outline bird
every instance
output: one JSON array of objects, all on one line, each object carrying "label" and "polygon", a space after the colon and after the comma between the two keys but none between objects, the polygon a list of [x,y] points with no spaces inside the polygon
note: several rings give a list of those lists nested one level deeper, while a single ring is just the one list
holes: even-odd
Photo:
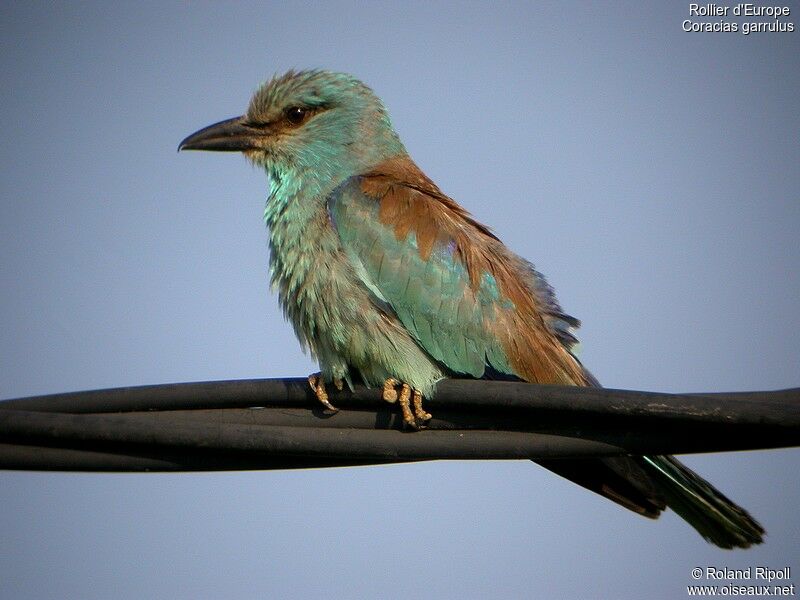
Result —
[{"label": "bird", "polygon": [[[445,378],[503,379],[545,384],[601,386],[574,354],[579,321],[563,311],[551,286],[530,262],[514,253],[497,236],[439,188],[409,156],[381,99],[365,84],[350,74],[315,69],[290,71],[271,77],[255,91],[244,114],[200,129],[183,140],[177,149],[238,152],[266,173],[270,188],[264,212],[269,237],[271,285],[301,344],[319,363],[320,371],[309,376],[309,384],[320,403],[334,411],[326,386],[352,386],[354,379],[381,389],[383,400],[398,403],[407,429],[421,429],[431,418],[422,401],[434,396],[436,383]],[[721,548],[746,548],[763,542],[764,528],[749,514],[672,456],[620,456],[554,460],[535,460],[538,464],[645,517],[656,518],[669,506],[706,540]]]}]

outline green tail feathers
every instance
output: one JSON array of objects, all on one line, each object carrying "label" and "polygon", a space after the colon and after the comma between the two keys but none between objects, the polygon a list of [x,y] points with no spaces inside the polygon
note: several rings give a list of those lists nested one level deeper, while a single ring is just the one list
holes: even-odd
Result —
[{"label": "green tail feathers", "polygon": [[732,502],[701,477],[670,456],[641,456],[642,465],[651,476],[658,489],[664,497],[669,507],[696,529],[704,539],[722,548],[747,548],[754,544],[762,543],[765,530],[743,509]]}]

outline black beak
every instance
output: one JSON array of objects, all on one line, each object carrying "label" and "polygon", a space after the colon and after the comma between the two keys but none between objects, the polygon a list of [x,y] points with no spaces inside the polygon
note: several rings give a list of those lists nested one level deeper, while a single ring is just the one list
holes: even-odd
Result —
[{"label": "black beak", "polygon": [[244,117],[240,116],[222,121],[206,127],[190,135],[180,142],[178,150],[241,151],[257,149],[259,134],[263,135],[264,131],[245,124]]}]

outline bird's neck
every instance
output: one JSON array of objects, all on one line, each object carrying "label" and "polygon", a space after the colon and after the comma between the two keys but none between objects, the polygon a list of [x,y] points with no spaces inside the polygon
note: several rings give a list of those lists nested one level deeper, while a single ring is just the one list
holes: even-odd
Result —
[{"label": "bird's neck", "polygon": [[324,184],[316,177],[290,172],[280,172],[268,169],[270,192],[265,208],[264,217],[269,233],[271,283],[278,293],[281,305],[288,306],[308,275],[309,271],[314,269],[323,255],[334,251],[337,244],[336,235],[329,225],[326,199],[335,186],[335,181]]},{"label": "bird's neck", "polygon": [[270,189],[264,212],[264,219],[270,231],[271,244],[279,241],[288,234],[295,239],[302,237],[303,230],[312,221],[325,211],[326,198],[339,182],[330,177],[323,179],[315,173],[305,173],[269,166],[267,170]]},{"label": "bird's neck", "polygon": [[395,134],[393,143],[367,146],[346,156],[326,155],[330,148],[323,146],[310,155],[317,160],[298,160],[293,165],[265,164],[270,186],[270,191],[265,208],[264,219],[269,230],[272,259],[294,260],[301,253],[312,253],[319,250],[319,245],[329,246],[322,237],[335,235],[329,225],[327,199],[333,191],[355,173],[366,172],[389,157],[406,153]]}]

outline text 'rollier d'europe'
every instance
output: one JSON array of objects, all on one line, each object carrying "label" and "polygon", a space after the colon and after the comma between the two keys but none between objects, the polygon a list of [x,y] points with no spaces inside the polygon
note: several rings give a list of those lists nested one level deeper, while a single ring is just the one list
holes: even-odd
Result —
[{"label": "text 'rollier d'europe'", "polygon": [[[782,32],[787,33],[794,32],[795,26],[793,22],[785,19],[791,16],[791,8],[787,6],[764,6],[751,3],[738,3],[734,5],[690,3],[688,7],[688,19],[683,20],[681,27],[684,32],[739,32],[745,35],[758,32]],[[709,18],[717,18],[720,20],[701,20]]]}]

